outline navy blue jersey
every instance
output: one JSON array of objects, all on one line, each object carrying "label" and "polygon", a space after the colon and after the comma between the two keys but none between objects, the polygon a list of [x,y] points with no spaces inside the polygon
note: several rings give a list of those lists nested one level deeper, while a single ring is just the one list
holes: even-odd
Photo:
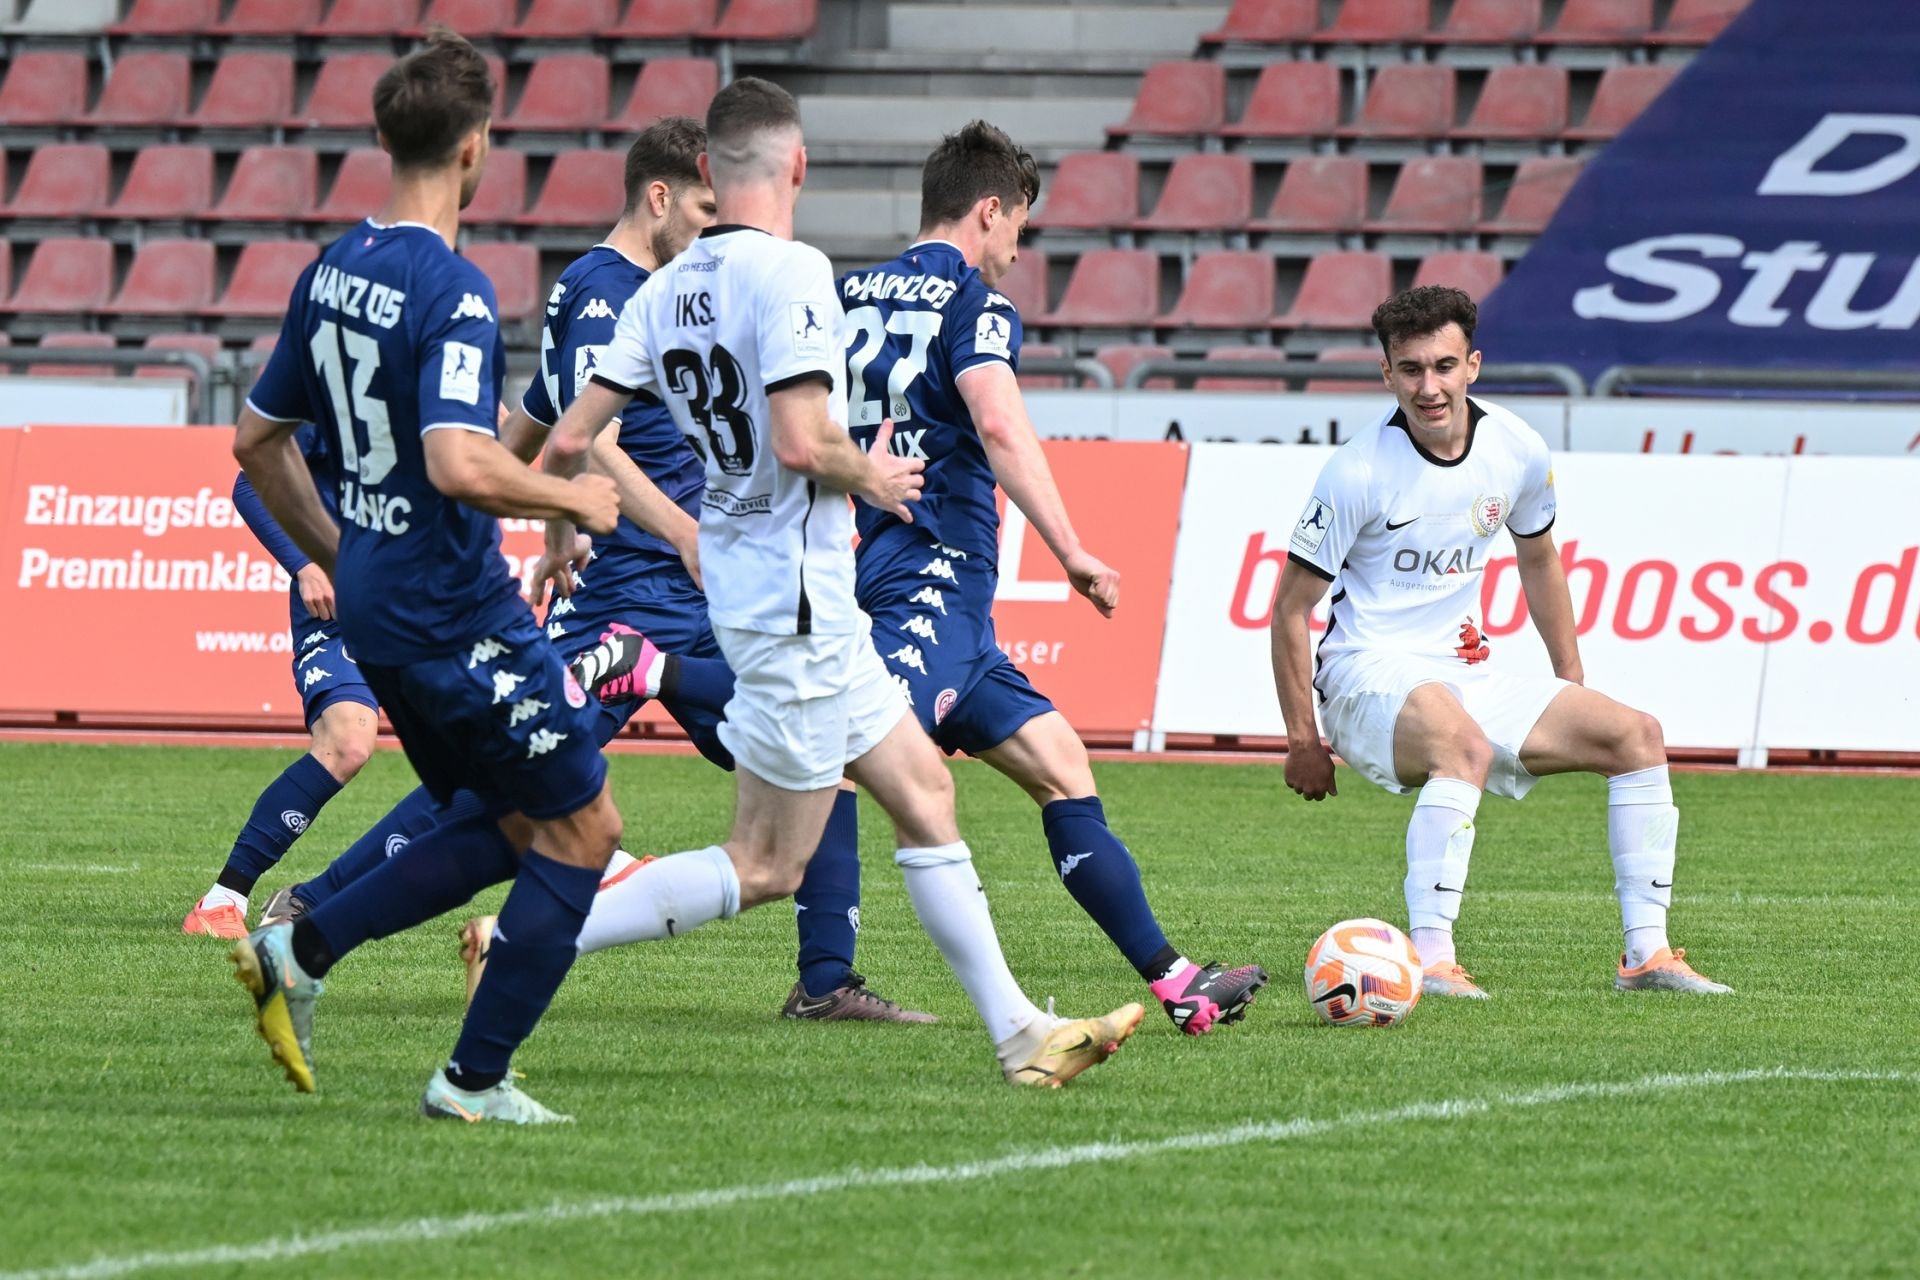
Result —
[{"label": "navy blue jersey", "polygon": [[[548,300],[542,335],[541,367],[523,395],[522,409],[541,424],[552,427],[591,378],[612,337],[620,311],[650,273],[610,246],[601,243],[573,262],[559,277]],[[659,398],[641,389],[621,416],[618,440],[622,449],[663,493],[697,520],[705,483],[705,467]],[[614,547],[679,559],[671,546],[622,517],[613,534],[595,538],[596,549]]]},{"label": "navy blue jersey", "polygon": [[[926,459],[923,496],[913,507],[914,527],[939,543],[991,561],[997,556],[998,528],[994,477],[974,424],[956,386],[959,374],[994,361],[1016,369],[1023,327],[1012,301],[987,286],[955,246],[940,240],[914,245],[890,263],[842,275],[837,288],[847,316],[848,426],[863,446],[870,446],[883,419],[894,421],[893,453]],[[892,515],[857,501],[855,518],[864,547],[900,521]]]},{"label": "navy blue jersey", "polygon": [[526,608],[501,553],[498,520],[441,494],[428,478],[423,443],[425,432],[450,428],[494,435],[504,359],[493,287],[483,272],[452,252],[436,231],[419,224],[380,225],[368,220],[326,248],[297,282],[277,346],[248,399],[255,411],[275,421],[313,421],[332,447],[339,472],[337,490],[342,539],[335,574],[340,631],[361,661],[400,665],[450,653],[501,631]]}]

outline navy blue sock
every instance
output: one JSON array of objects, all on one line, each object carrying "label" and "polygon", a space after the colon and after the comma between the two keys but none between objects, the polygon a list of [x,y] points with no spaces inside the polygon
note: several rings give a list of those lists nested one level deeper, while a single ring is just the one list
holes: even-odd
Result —
[{"label": "navy blue sock", "polygon": [[424,787],[417,787],[337,858],[320,875],[295,887],[295,894],[312,910],[437,826],[482,813],[483,807],[478,797],[467,791],[458,792],[445,810],[439,807]]},{"label": "navy blue sock", "polygon": [[818,998],[846,984],[853,964],[857,934],[860,875],[857,820],[857,796],[844,789],[837,794],[825,832],[794,896],[799,942],[798,965],[801,984],[808,995]]},{"label": "navy blue sock", "polygon": [[290,765],[262,792],[235,843],[219,879],[221,885],[242,894],[249,894],[255,882],[276,864],[322,809],[343,787],[316,758],[307,753]]},{"label": "navy blue sock", "polygon": [[475,815],[435,827],[295,923],[293,945],[296,960],[314,977],[320,977],[339,959],[365,941],[386,937],[460,907],[483,889],[515,877],[518,861],[512,846],[492,820]]},{"label": "navy blue sock", "polygon": [[733,671],[723,659],[670,656],[663,669],[659,697],[663,703],[671,701],[681,706],[709,712],[715,715],[722,713],[734,690],[735,679]]},{"label": "navy blue sock", "polygon": [[601,871],[561,863],[536,852],[527,853],[499,915],[484,976],[469,1008],[446,1075],[456,1087],[474,1091],[492,1087],[505,1077],[513,1052],[531,1033],[575,960],[579,933],[598,889]]},{"label": "navy blue sock", "polygon": [[1071,895],[1148,982],[1160,979],[1178,953],[1172,949],[1146,901],[1137,865],[1128,849],[1108,828],[1101,799],[1096,796],[1054,801],[1042,807],[1043,826],[1056,869]]}]

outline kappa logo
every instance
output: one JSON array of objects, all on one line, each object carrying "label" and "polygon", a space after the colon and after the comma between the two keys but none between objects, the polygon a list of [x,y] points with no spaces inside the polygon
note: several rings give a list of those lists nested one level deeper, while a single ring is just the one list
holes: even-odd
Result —
[{"label": "kappa logo", "polygon": [[1080,864],[1093,856],[1092,850],[1081,853],[1070,855],[1059,863],[1059,873],[1063,881]]},{"label": "kappa logo", "polygon": [[391,858],[407,847],[411,842],[409,837],[400,833],[394,833],[389,836],[385,842],[385,856]]},{"label": "kappa logo", "polygon": [[509,654],[513,651],[496,638],[487,638],[475,644],[471,649],[468,669],[472,670],[482,663],[490,661],[504,655]]},{"label": "kappa logo", "polygon": [[512,697],[518,686],[525,682],[526,677],[507,671],[497,671],[493,673],[494,705],[498,705]]},{"label": "kappa logo", "polygon": [[945,688],[937,695],[935,705],[935,718],[936,724],[943,723],[946,716],[950,713],[957,701],[957,691],[952,688]]},{"label": "kappa logo", "polygon": [[935,542],[933,546],[936,553],[953,560],[965,561],[970,558],[965,551],[950,547],[942,543]]},{"label": "kappa logo", "polygon": [[931,618],[923,615],[917,615],[908,619],[899,629],[907,631],[937,646],[938,642],[934,624]]},{"label": "kappa logo", "polygon": [[281,813],[280,818],[284,825],[296,836],[303,834],[309,824],[309,816],[296,810],[288,810]]},{"label": "kappa logo", "polygon": [[888,660],[911,668],[923,675],[928,674],[921,649],[917,645],[907,644],[887,656]]},{"label": "kappa logo", "polygon": [[310,689],[320,681],[329,677],[331,673],[324,669],[316,666],[307,670],[303,678],[302,685],[303,690]]},{"label": "kappa logo", "polygon": [[616,314],[604,299],[597,297],[589,300],[578,314],[576,319],[616,319]]},{"label": "kappa logo", "polygon": [[555,601],[549,612],[549,618],[565,616],[576,611],[576,604],[571,597],[563,597]]},{"label": "kappa logo", "polygon": [[298,658],[295,665],[302,666],[314,658],[322,656],[326,651],[323,646],[310,649]]},{"label": "kappa logo", "polygon": [[495,318],[482,296],[467,291],[449,319],[454,320],[470,318],[493,322]]},{"label": "kappa logo", "polygon": [[546,629],[546,633],[551,640],[560,640],[566,633],[565,625],[556,620],[548,623]]},{"label": "kappa logo", "polygon": [[998,292],[989,290],[984,303],[985,307],[1002,307],[1014,310],[1014,303],[1006,296]]},{"label": "kappa logo", "polygon": [[931,576],[957,583],[957,576],[950,561],[944,558],[935,558],[919,571],[919,576]]},{"label": "kappa logo", "polygon": [[325,630],[319,630],[308,634],[300,640],[300,647],[305,648],[318,644],[328,638]]},{"label": "kappa logo", "polygon": [[532,695],[513,704],[509,720],[509,728],[515,727],[549,709],[551,704],[545,703]]},{"label": "kappa logo", "polygon": [[890,677],[910,708],[915,705],[910,683],[905,676],[895,673],[890,673]]},{"label": "kappa logo", "polygon": [[568,734],[556,732],[550,729],[542,729],[535,732],[529,739],[528,759],[549,753],[569,738]]},{"label": "kappa logo", "polygon": [[909,597],[909,602],[923,605],[936,609],[944,617],[947,613],[944,603],[943,593],[930,585],[926,585]]}]

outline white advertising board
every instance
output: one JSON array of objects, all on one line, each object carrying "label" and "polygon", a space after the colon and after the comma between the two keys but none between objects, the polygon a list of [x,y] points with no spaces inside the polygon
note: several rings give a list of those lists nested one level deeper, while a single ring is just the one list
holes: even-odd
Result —
[{"label": "white advertising board", "polygon": [[[1139,440],[1229,441],[1299,445],[1339,444],[1392,409],[1393,401],[1385,394],[1250,393],[1246,392],[1043,390],[1025,392],[1025,401],[1038,431],[1045,438]],[[1501,397],[1498,401],[1528,419],[1556,451],[1564,446],[1565,400],[1541,397]]]},{"label": "white advertising board", "polygon": [[187,423],[187,395],[185,378],[72,378],[37,376],[33,377],[0,377],[0,426],[61,425],[170,426]]},{"label": "white advertising board", "polygon": [[1567,432],[1569,451],[1728,455],[1823,455],[1920,456],[1920,406],[1655,399],[1608,399],[1570,401]]}]

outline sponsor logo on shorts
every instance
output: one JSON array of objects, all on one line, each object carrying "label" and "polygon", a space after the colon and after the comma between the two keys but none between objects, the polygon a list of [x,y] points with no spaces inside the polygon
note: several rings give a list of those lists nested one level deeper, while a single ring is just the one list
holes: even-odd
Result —
[{"label": "sponsor logo on shorts", "polygon": [[511,650],[496,638],[487,638],[475,644],[471,649],[468,667],[471,671],[482,663],[491,661],[501,656],[509,654]]},{"label": "sponsor logo on shorts", "polygon": [[924,586],[908,598],[910,603],[921,604],[937,610],[944,617],[947,612],[942,591],[930,585]]},{"label": "sponsor logo on shorts", "polygon": [[957,583],[957,576],[954,571],[950,560],[945,558],[935,558],[919,571],[919,576],[932,576]]},{"label": "sponsor logo on shorts", "polygon": [[936,697],[934,712],[936,724],[943,723],[946,716],[950,713],[957,701],[957,691],[952,688],[945,688]]},{"label": "sponsor logo on shorts", "polygon": [[518,686],[525,682],[526,677],[507,671],[497,671],[493,673],[494,706],[504,702],[513,696]]},{"label": "sponsor logo on shorts", "polygon": [[535,732],[529,739],[529,747],[527,755],[529,759],[549,753],[567,739],[570,735],[547,729],[542,729]]},{"label": "sponsor logo on shorts", "polygon": [[905,676],[895,673],[890,673],[890,677],[893,682],[910,707],[915,705],[910,683]]},{"label": "sponsor logo on shorts", "polygon": [[908,619],[899,629],[907,631],[920,638],[936,645],[939,643],[932,617],[917,615]]},{"label": "sponsor logo on shorts", "polygon": [[508,727],[513,728],[549,709],[551,704],[545,703],[532,695],[515,703],[511,710]]},{"label": "sponsor logo on shorts", "polygon": [[906,644],[887,656],[887,660],[913,669],[923,675],[928,674],[922,651],[917,645]]},{"label": "sponsor logo on shorts", "polygon": [[302,682],[303,691],[311,688],[322,680],[330,677],[331,673],[323,668],[317,666],[306,670]]}]

